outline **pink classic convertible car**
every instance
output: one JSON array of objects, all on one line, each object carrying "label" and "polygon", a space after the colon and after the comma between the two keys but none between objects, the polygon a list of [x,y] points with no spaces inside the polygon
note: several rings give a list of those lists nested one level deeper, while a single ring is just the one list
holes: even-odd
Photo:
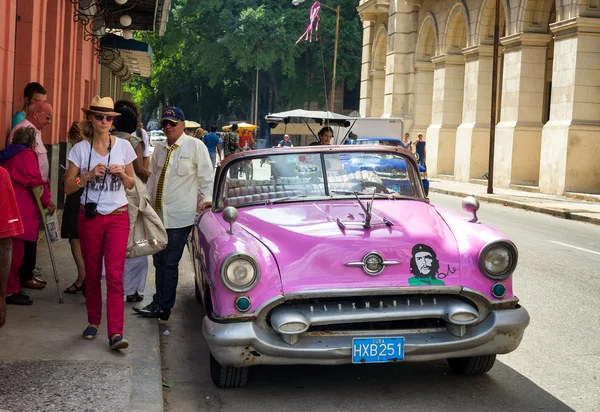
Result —
[{"label": "pink classic convertible car", "polygon": [[226,159],[216,173],[213,209],[202,214],[193,233],[192,246],[195,259],[196,296],[205,308],[203,331],[211,352],[211,376],[218,387],[237,387],[246,384],[250,365],[374,363],[447,359],[452,370],[460,374],[481,374],[491,370],[497,354],[504,354],[517,349],[530,318],[512,291],[512,277],[518,258],[516,246],[500,233],[477,221],[478,201],[468,197],[462,205],[471,215],[465,216],[433,206],[425,196],[414,156],[402,148],[355,146],[324,146],[273,149],[241,153]]}]

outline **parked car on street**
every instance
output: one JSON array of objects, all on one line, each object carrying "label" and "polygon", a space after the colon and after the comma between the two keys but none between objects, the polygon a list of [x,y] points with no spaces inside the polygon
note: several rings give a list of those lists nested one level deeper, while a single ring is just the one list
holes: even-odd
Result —
[{"label": "parked car on street", "polygon": [[[388,146],[401,147],[401,140],[399,139],[387,137],[359,137],[355,139],[347,138],[343,144],[363,145],[379,145]],[[426,167],[419,164],[418,166],[426,196],[428,196],[429,192],[429,183],[427,171]],[[396,163],[398,167],[403,168],[404,166],[404,162],[391,162]],[[388,167],[393,166],[393,165],[388,165]]]},{"label": "parked car on street", "polygon": [[[447,359],[451,369],[458,374],[477,375],[491,370],[497,354],[509,353],[519,346],[530,317],[513,292],[512,278],[519,258],[517,248],[507,237],[477,220],[478,201],[471,197],[462,202],[468,217],[436,206],[427,199],[414,157],[401,147],[346,145],[257,150],[229,156],[216,170],[212,209],[199,214],[190,242],[194,264],[196,298],[204,305],[203,333],[209,345],[211,376],[217,387],[235,387],[245,385],[252,365],[321,364],[325,365],[423,361]],[[240,162],[254,162],[253,178],[237,178]]]},{"label": "parked car on street", "polygon": [[165,133],[161,130],[154,130],[150,131],[150,146],[149,151],[150,149],[150,154],[152,155],[154,148],[157,144],[163,143],[166,139],[166,137]]}]

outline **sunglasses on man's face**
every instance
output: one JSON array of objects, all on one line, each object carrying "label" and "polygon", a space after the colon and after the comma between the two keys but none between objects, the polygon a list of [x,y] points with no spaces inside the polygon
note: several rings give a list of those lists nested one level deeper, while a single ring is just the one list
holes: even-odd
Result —
[{"label": "sunglasses on man's face", "polygon": [[96,120],[100,122],[104,120],[105,119],[109,122],[113,122],[115,118],[115,116],[109,115],[103,115],[95,114],[94,116]]},{"label": "sunglasses on man's face", "polygon": [[176,127],[178,123],[177,121],[169,120],[166,119],[161,122],[161,126],[164,128],[167,126]]}]

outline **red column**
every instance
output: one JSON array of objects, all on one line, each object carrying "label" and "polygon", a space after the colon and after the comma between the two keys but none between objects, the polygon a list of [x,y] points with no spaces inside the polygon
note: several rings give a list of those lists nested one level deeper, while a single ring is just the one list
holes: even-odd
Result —
[{"label": "red column", "polygon": [[73,104],[74,100],[72,91],[74,87],[74,71],[76,44],[77,27],[81,23],[75,23],[72,18],[74,10],[73,5],[65,2],[66,6],[63,15],[63,33],[62,78],[61,82],[62,94],[62,98],[60,102],[60,128],[65,134],[68,130],[73,120],[80,120],[80,116],[73,118]]},{"label": "red column", "polygon": [[16,0],[0,0],[0,10],[4,11],[0,15],[0,149],[5,147],[6,137],[10,131],[11,119],[13,112],[13,87],[14,75],[15,53],[15,44],[16,22],[17,7]]},{"label": "red column", "polygon": [[58,143],[60,137],[65,142],[66,134],[66,130],[61,127],[61,119],[60,114],[63,92],[62,88],[63,56],[63,44],[64,32],[63,28],[66,2],[62,0],[49,0],[48,5],[46,19],[46,48],[48,51],[45,56],[44,69],[44,80],[43,84],[48,92],[48,102],[53,106],[54,120],[50,127],[46,127],[44,131],[44,139],[45,143]]},{"label": "red column", "polygon": [[77,24],[76,33],[76,39],[73,64],[71,67],[74,72],[74,79],[73,86],[70,91],[73,96],[73,120],[79,120],[82,118],[83,114],[81,110],[83,106],[83,93],[82,77],[83,55],[84,42],[83,35],[84,30],[82,24]]},{"label": "red column", "polygon": [[23,104],[23,91],[25,86],[30,82],[36,81],[43,84],[44,78],[44,59],[45,49],[46,11],[47,1],[25,0],[19,0],[17,10],[16,41],[14,87],[13,91],[15,111],[21,108]]}]

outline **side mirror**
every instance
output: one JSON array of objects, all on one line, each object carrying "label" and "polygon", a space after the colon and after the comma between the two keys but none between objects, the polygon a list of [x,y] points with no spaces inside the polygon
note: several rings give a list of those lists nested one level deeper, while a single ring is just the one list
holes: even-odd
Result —
[{"label": "side mirror", "polygon": [[480,206],[480,202],[473,196],[469,196],[464,199],[462,203],[462,207],[465,212],[471,213],[474,217],[469,221],[472,223],[478,223],[479,221],[477,215],[477,211],[479,210]]},{"label": "side mirror", "polygon": [[233,235],[234,234],[233,229],[233,224],[237,221],[238,217],[238,212],[236,208],[232,206],[228,206],[223,210],[222,215],[223,219],[230,224],[229,234]]}]

